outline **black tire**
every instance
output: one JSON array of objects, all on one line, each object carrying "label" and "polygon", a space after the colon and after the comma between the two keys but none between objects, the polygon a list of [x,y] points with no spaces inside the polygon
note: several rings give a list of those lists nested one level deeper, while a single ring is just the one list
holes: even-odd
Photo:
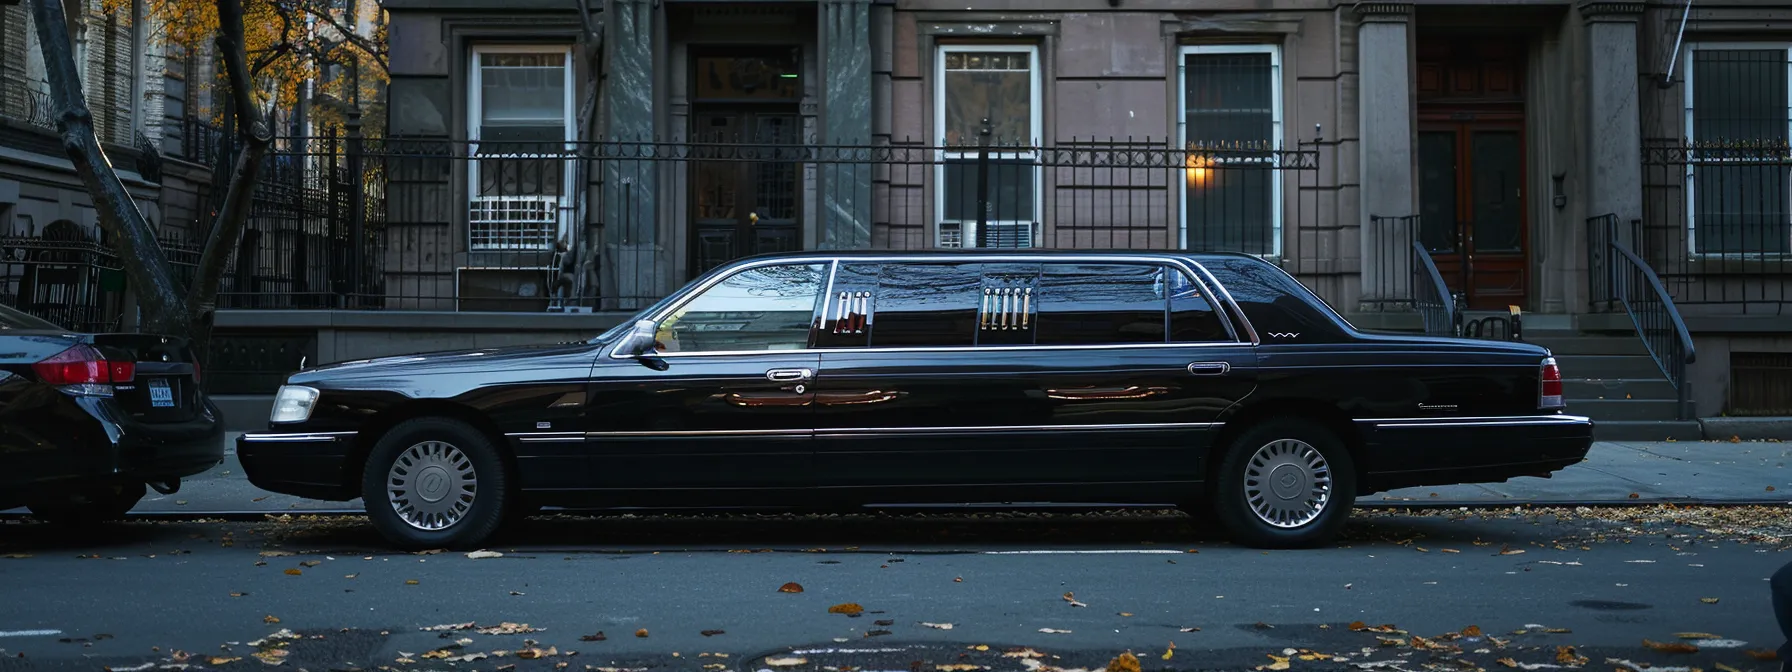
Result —
[{"label": "black tire", "polygon": [[27,506],[35,517],[54,524],[72,527],[87,527],[120,520],[146,495],[146,485],[142,483],[90,487],[61,497],[33,502]]},{"label": "black tire", "polygon": [[[389,541],[408,550],[443,548],[456,550],[473,549],[490,539],[504,523],[509,498],[509,475],[499,451],[483,433],[461,421],[438,417],[425,417],[403,421],[381,437],[369,456],[362,478],[362,498],[371,523]],[[428,521],[442,524],[437,530],[413,524],[400,514],[387,489],[394,464],[413,449],[444,452],[451,457],[453,452],[440,448],[444,445],[460,454],[463,459],[442,458],[448,467],[419,462],[413,454],[408,463],[418,468],[408,472],[420,481],[427,479],[431,489],[438,490],[435,501],[417,501],[418,509],[436,506],[436,502],[459,500],[468,505],[451,520],[445,516]],[[474,489],[468,494],[457,479],[463,468],[471,471]]]},{"label": "black tire", "polygon": [[[1355,465],[1343,441],[1333,432],[1314,422],[1299,418],[1273,418],[1254,424],[1231,442],[1209,480],[1213,514],[1238,544],[1267,549],[1307,548],[1329,544],[1337,537],[1350,514],[1356,491]],[[1255,511],[1247,496],[1247,468],[1257,452],[1274,444],[1284,449],[1301,450],[1301,443],[1316,450],[1324,463],[1324,471],[1302,472],[1295,465],[1270,471],[1279,480],[1290,476],[1285,487],[1290,496],[1312,492],[1310,474],[1327,473],[1331,479],[1330,491],[1313,518],[1303,521],[1298,517],[1274,524]],[[1265,497],[1274,497],[1276,489],[1272,484]],[[1291,497],[1274,501],[1292,501]]]}]

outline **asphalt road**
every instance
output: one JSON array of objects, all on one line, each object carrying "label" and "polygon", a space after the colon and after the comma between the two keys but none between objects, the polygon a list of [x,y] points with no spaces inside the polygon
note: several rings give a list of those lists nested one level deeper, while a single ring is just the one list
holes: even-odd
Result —
[{"label": "asphalt road", "polygon": [[[291,519],[256,523],[136,522],[81,536],[24,521],[0,521],[0,670],[213,670],[397,670],[676,669],[709,670],[962,670],[1101,669],[1128,650],[1148,669],[1256,669],[1533,670],[1547,667],[1778,670],[1748,653],[1781,645],[1768,600],[1768,575],[1792,558],[1776,543],[1682,526],[1508,513],[1365,514],[1334,549],[1266,552],[1232,546],[1193,528],[1180,514],[1140,513],[1093,515],[724,516],[538,518],[492,547],[501,557],[391,552],[359,518]],[[1692,654],[1654,650],[1643,641],[1693,644]]]}]

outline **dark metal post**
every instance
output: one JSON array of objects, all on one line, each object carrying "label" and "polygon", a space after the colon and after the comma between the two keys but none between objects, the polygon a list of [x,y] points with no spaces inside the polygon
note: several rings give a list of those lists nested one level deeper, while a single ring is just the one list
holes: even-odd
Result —
[{"label": "dark metal post", "polygon": [[989,144],[992,131],[989,118],[983,118],[979,132],[979,148],[977,168],[977,195],[976,199],[977,215],[977,247],[986,247],[988,238],[987,225],[989,214],[988,188],[989,180]]},{"label": "dark metal post", "polygon": [[361,128],[361,113],[358,108],[350,107],[346,123],[347,135],[347,181],[349,193],[349,229],[350,290],[358,303],[363,292],[364,251],[367,241],[364,233],[366,213],[365,202],[365,188],[363,184],[363,140]]},{"label": "dark metal post", "polygon": [[[335,130],[331,128],[323,150],[329,155],[325,174],[326,204],[328,223],[325,257],[331,269],[331,283],[336,309],[348,308],[349,280],[343,273],[347,254],[341,244],[345,234],[343,228],[345,215],[342,204],[347,194],[339,193],[348,186],[346,181],[338,180],[341,144]],[[294,270],[303,273],[303,268]]]}]

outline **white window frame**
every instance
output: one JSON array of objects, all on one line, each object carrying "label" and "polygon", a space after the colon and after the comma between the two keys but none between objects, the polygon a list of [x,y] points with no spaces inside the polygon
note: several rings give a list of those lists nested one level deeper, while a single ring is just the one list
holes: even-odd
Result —
[{"label": "white window frame", "polygon": [[[1761,252],[1698,252],[1696,236],[1697,226],[1696,187],[1695,172],[1696,164],[1707,160],[1697,156],[1696,145],[1697,139],[1693,137],[1694,123],[1694,52],[1704,50],[1778,50],[1785,53],[1787,62],[1788,95],[1787,108],[1788,139],[1792,139],[1792,42],[1704,42],[1687,44],[1681,57],[1683,62],[1682,78],[1684,123],[1683,134],[1687,151],[1684,179],[1688,255],[1692,256],[1718,258],[1741,258],[1775,256],[1780,255]],[[1792,214],[1792,190],[1789,190],[1788,212]]]},{"label": "white window frame", "polygon": [[975,159],[979,153],[975,151],[954,151],[946,149],[946,56],[951,53],[1025,53],[1029,55],[1029,147],[989,152],[990,159],[1032,161],[1033,199],[1033,220],[1028,222],[1017,220],[991,220],[991,224],[1027,224],[1030,248],[1039,246],[1044,215],[1043,194],[1043,172],[1039,160],[1043,134],[1043,119],[1042,64],[1038,46],[1027,44],[986,44],[965,43],[937,45],[935,52],[934,81],[934,106],[936,158],[934,174],[935,244],[942,247],[941,234],[946,223],[959,224],[961,248],[977,248],[979,233],[976,220],[961,221],[947,219],[947,196],[946,163],[950,160]]},{"label": "white window frame", "polygon": [[472,206],[484,197],[479,196],[479,163],[482,158],[539,158],[546,160],[547,156],[531,154],[507,154],[482,157],[478,155],[480,121],[483,115],[481,57],[485,54],[512,53],[559,53],[564,55],[565,94],[563,104],[564,150],[569,154],[575,151],[577,138],[576,114],[574,110],[575,86],[573,44],[476,44],[471,47],[469,60],[467,135],[469,142],[467,176],[468,227],[466,233],[469,251],[552,251],[555,241],[566,237],[571,225],[575,177],[574,162],[570,155],[566,159],[567,167],[562,170],[560,194],[553,205],[556,214],[552,237],[539,246],[524,243],[475,245],[473,238]]},{"label": "white window frame", "polygon": [[[1269,54],[1272,74],[1271,97],[1271,112],[1272,124],[1269,142],[1274,153],[1270,161],[1279,163],[1283,146],[1284,111],[1283,103],[1285,79],[1282,64],[1282,49],[1278,44],[1260,44],[1218,45],[1183,45],[1178,50],[1176,66],[1176,117],[1177,150],[1188,148],[1186,67],[1188,56],[1214,54]],[[1263,257],[1274,260],[1281,257],[1284,247],[1283,233],[1285,204],[1284,199],[1284,184],[1286,172],[1278,165],[1271,167],[1272,174],[1270,250]],[[1178,198],[1178,249],[1187,249],[1189,236],[1188,208],[1186,198],[1187,180],[1185,167],[1185,178],[1174,187],[1183,191]]]}]

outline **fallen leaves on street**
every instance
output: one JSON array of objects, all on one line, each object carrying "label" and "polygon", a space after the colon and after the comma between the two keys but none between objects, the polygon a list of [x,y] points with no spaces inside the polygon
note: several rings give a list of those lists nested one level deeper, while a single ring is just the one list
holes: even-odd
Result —
[{"label": "fallen leaves on street", "polygon": [[804,587],[795,582],[787,582],[778,588],[778,592],[785,593],[800,593],[804,592]]},{"label": "fallen leaves on street", "polygon": [[1061,597],[1073,607],[1087,607],[1088,605],[1075,599],[1073,592],[1067,592]]},{"label": "fallen leaves on street", "polygon": [[832,614],[843,614],[849,616],[857,616],[863,613],[864,609],[862,606],[856,603],[843,603],[830,606],[827,611]]}]

